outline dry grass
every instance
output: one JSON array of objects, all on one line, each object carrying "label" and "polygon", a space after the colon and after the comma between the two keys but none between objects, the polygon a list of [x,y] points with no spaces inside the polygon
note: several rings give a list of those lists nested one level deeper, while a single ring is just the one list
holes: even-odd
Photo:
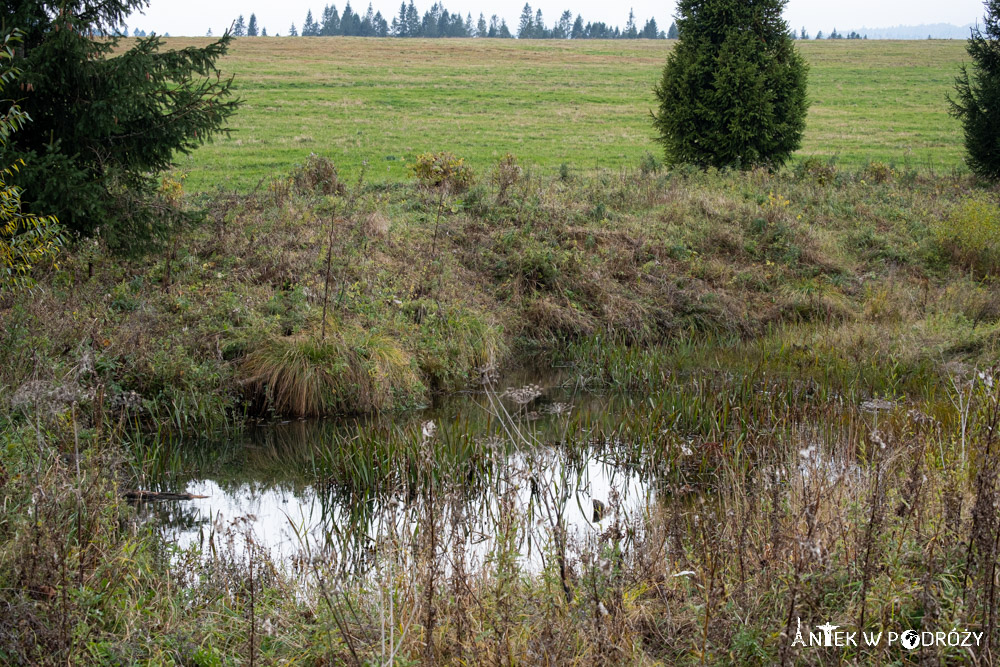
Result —
[{"label": "dry grass", "polygon": [[[336,169],[318,157],[311,168],[268,183],[251,196],[220,194],[205,201],[210,223],[186,236],[169,255],[123,264],[94,246],[82,245],[40,279],[37,290],[3,303],[9,333],[1,345],[0,383],[14,392],[40,367],[46,381],[59,382],[85,350],[98,361],[100,383],[120,394],[137,391],[151,416],[181,428],[198,428],[239,403],[241,379],[259,408],[299,414],[385,410],[425,401],[428,391],[460,389],[520,348],[556,347],[594,335],[646,347],[693,334],[748,340],[774,330],[801,345],[827,340],[851,360],[873,355],[911,366],[986,359],[996,349],[998,316],[992,283],[967,276],[968,259],[954,254],[938,231],[963,210],[974,185],[966,179],[912,174],[871,185],[861,172],[829,168],[822,184],[808,172],[721,174],[678,170],[656,174],[622,172],[564,181],[521,174],[504,187],[487,177],[460,198],[444,192],[356,183],[321,194]],[[321,346],[324,311],[333,332]],[[322,394],[306,400],[307,386]]]},{"label": "dry grass", "polygon": [[396,346],[393,340],[377,333],[333,330],[324,341],[315,331],[289,338],[267,339],[242,359],[239,374],[251,395],[264,400],[269,407],[281,414],[302,417],[313,417],[346,412],[375,412],[391,408],[395,402],[422,395],[424,390],[410,356]]}]

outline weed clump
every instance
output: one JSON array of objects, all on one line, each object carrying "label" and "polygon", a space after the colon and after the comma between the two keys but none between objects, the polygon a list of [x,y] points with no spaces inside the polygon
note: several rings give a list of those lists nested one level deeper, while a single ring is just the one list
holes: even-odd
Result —
[{"label": "weed clump", "polygon": [[425,153],[418,156],[413,167],[415,177],[423,184],[429,187],[445,187],[453,192],[464,192],[474,183],[474,175],[472,170],[465,162],[463,158],[459,158],[448,152],[440,152],[438,153]]},{"label": "weed clump", "polygon": [[662,169],[662,163],[651,153],[647,151],[643,156],[640,162],[640,171],[644,176],[655,175]]},{"label": "weed clump", "polygon": [[833,161],[822,162],[819,158],[811,157],[803,160],[795,165],[794,173],[797,180],[810,180],[815,182],[820,185],[825,185],[832,183],[837,174],[837,170]]},{"label": "weed clump", "polygon": [[329,158],[311,153],[304,164],[296,168],[292,174],[292,181],[297,192],[301,194],[344,195],[346,191],[346,187],[340,179],[335,165]]},{"label": "weed clump", "polygon": [[945,220],[940,221],[934,228],[936,241],[940,248],[958,264],[980,275],[994,275],[1000,272],[1000,208],[992,201],[984,196],[976,196],[965,199]]},{"label": "weed clump", "polygon": [[884,184],[892,181],[898,173],[889,165],[880,161],[874,161],[868,163],[861,173],[861,178],[866,182],[876,184]]},{"label": "weed clump", "polygon": [[[477,371],[496,368],[506,352],[502,329],[481,314],[462,308],[440,308],[420,322],[418,365],[432,388],[436,390],[455,390],[468,385]],[[417,308],[427,306],[423,303]]]},{"label": "weed clump", "polygon": [[519,183],[523,175],[523,169],[518,163],[516,156],[508,153],[498,162],[493,174],[493,180],[497,190],[497,202],[504,205],[509,199],[509,193],[510,189]]},{"label": "weed clump", "polygon": [[563,303],[549,295],[540,295],[525,308],[525,319],[533,334],[541,339],[551,339],[563,341],[577,340],[594,334],[595,328],[595,323],[589,315],[570,305]]}]

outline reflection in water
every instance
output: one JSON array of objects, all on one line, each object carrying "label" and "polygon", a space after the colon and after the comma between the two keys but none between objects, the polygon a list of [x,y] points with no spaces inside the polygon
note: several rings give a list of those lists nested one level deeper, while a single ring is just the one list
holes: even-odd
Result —
[{"label": "reflection in water", "polygon": [[[208,496],[178,503],[164,503],[154,506],[164,539],[182,549],[197,546],[204,551],[233,526],[248,526],[256,543],[266,548],[275,563],[292,563],[301,553],[304,539],[309,539],[310,549],[350,567],[363,567],[386,529],[398,533],[397,537],[417,531],[422,504],[420,499],[407,503],[401,498],[389,498],[381,502],[369,501],[360,507],[315,486],[243,483],[226,486],[211,478],[190,479],[184,487],[187,493]],[[565,527],[569,541],[582,543],[603,529],[616,514],[626,520],[643,516],[653,495],[636,474],[616,469],[614,465],[595,459],[587,459],[579,470],[571,470],[551,449],[531,456],[517,455],[512,458],[507,472],[509,483],[499,483],[504,498],[512,502],[515,514],[524,518],[527,524],[519,544],[525,566],[532,570],[541,569],[549,533],[556,526]],[[482,494],[477,498],[450,496],[446,513],[465,515],[466,554],[483,560],[492,549],[500,507],[498,494]]]},{"label": "reflection in water", "polygon": [[[515,541],[521,564],[531,572],[543,569],[555,536],[564,545],[590,543],[611,525],[629,524],[633,535],[652,500],[651,488],[633,467],[619,465],[612,452],[598,446],[564,448],[568,420],[574,416],[574,430],[586,432],[593,416],[608,413],[608,401],[595,396],[581,397],[551,378],[544,386],[523,384],[500,394],[467,394],[403,420],[372,419],[353,422],[289,422],[252,429],[242,442],[229,442],[213,449],[199,446],[185,473],[161,482],[160,487],[206,497],[180,502],[146,504],[142,510],[159,525],[166,542],[184,550],[195,546],[205,554],[214,554],[223,541],[229,549],[245,547],[248,537],[276,562],[305,575],[319,559],[328,570],[353,575],[369,572],[380,550],[418,543],[421,526],[426,526],[428,502],[443,525],[443,542],[474,567],[486,562],[496,545],[498,532]],[[392,436],[407,427],[425,440],[435,438],[448,443],[447,451],[469,449],[466,480],[438,488],[436,497],[411,484],[399,484],[391,491],[361,493],[327,477],[322,463],[331,443]],[[436,461],[427,461],[433,479],[443,467]],[[474,474],[482,459],[490,459],[485,474]]]}]

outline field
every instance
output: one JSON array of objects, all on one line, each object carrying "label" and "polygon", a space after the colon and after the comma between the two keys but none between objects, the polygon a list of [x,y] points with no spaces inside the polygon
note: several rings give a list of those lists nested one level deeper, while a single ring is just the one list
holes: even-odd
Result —
[{"label": "field", "polygon": [[[180,160],[180,167],[189,173],[188,189],[202,190],[219,186],[245,188],[302,162],[311,151],[332,158],[343,173],[352,174],[364,159],[369,162],[369,179],[396,181],[409,177],[407,165],[421,152],[449,150],[481,170],[508,152],[553,176],[563,164],[576,171],[636,166],[647,151],[660,155],[648,118],[654,103],[652,89],[673,43],[662,41],[385,40],[357,38],[237,38],[221,69],[236,76],[236,90],[247,103],[232,123],[233,133]],[[799,47],[811,66],[810,82],[812,105],[800,156],[836,157],[840,164],[857,167],[873,160],[947,172],[962,166],[960,128],[947,112],[946,98],[965,52],[961,41],[893,42],[887,41],[800,41]],[[169,47],[208,43],[208,39],[167,39]]]}]

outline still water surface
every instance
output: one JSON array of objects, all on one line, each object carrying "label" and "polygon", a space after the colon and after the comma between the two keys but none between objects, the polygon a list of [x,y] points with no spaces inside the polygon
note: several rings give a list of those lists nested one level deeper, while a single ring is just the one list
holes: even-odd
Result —
[{"label": "still water surface", "polygon": [[472,565],[488,559],[505,516],[518,516],[517,542],[522,566],[535,571],[543,567],[553,534],[563,531],[569,543],[583,544],[591,542],[612,525],[636,530],[656,500],[655,484],[630,465],[621,465],[607,447],[569,451],[562,445],[570,419],[577,430],[593,416],[631,409],[629,402],[587,394],[565,385],[557,374],[527,382],[525,376],[510,378],[493,393],[471,392],[450,397],[427,409],[380,420],[279,422],[250,428],[236,439],[215,443],[181,443],[175,472],[155,482],[158,488],[204,496],[190,500],[144,503],[140,513],[157,526],[167,544],[182,550],[194,548],[208,556],[224,546],[242,548],[247,540],[266,551],[275,563],[299,567],[309,558],[334,559],[348,569],[365,569],[388,540],[411,544],[420,524],[425,497],[410,490],[359,498],[326,483],[316,455],[333,441],[391,423],[393,428],[437,431],[438,425],[450,425],[486,448],[504,440],[509,446],[484,485],[437,500],[439,513],[450,521],[449,548],[459,546]]}]

